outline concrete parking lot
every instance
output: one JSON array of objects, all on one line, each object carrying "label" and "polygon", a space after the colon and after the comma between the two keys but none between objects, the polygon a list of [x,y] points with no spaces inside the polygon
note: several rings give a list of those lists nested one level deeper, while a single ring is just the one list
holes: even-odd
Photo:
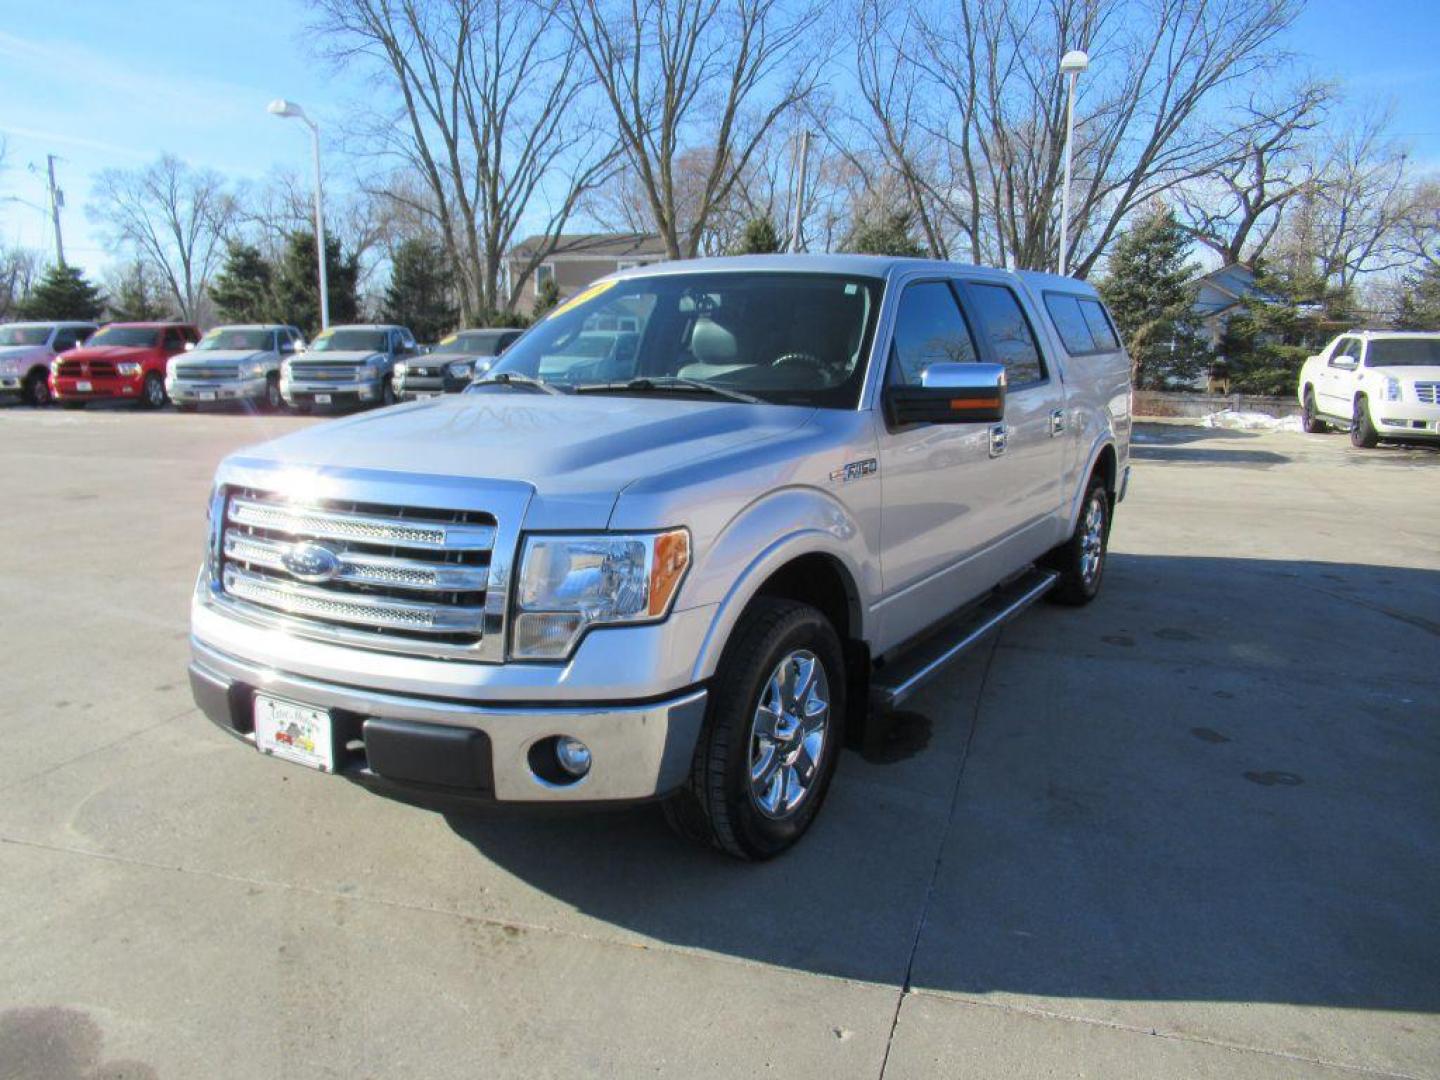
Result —
[{"label": "concrete parking lot", "polygon": [[1324,1076],[1440,1076],[1440,452],[1394,448],[1357,452],[1342,436],[1258,435],[1159,425],[1142,428],[1103,596],[1087,610],[1036,609],[918,698],[873,761],[847,753],[825,813],[801,847],[769,865],[743,866],[672,840],[654,809],[543,818],[509,812],[450,818],[386,801],[335,779],[262,759],[212,728],[191,705],[186,681],[188,597],[202,546],[205,498],[214,464],[228,450],[313,420],[3,408],[0,427],[0,1077],[673,1077]]}]

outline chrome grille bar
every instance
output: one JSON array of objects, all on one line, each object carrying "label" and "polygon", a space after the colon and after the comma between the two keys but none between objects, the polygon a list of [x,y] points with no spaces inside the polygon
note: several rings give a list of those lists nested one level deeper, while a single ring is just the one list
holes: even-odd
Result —
[{"label": "chrome grille bar", "polygon": [[1421,403],[1434,404],[1440,403],[1440,383],[1434,382],[1416,382],[1415,387],[1418,399]]},{"label": "chrome grille bar", "polygon": [[484,606],[446,606],[424,603],[416,603],[300,585],[247,572],[232,566],[226,566],[223,579],[225,592],[236,598],[294,615],[323,620],[431,634],[480,634],[483,626]]},{"label": "chrome grille bar", "polygon": [[494,547],[494,526],[423,521],[355,513],[343,513],[281,503],[261,502],[237,497],[230,500],[227,518],[234,523],[296,536],[356,541],[440,551],[487,551]]},{"label": "chrome grille bar", "polygon": [[[387,586],[429,591],[484,592],[488,583],[489,566],[466,566],[378,556],[352,552],[338,552],[340,569],[334,580],[347,583]],[[284,559],[296,545],[287,542],[227,531],[224,542],[224,554],[229,559],[287,573]]]}]

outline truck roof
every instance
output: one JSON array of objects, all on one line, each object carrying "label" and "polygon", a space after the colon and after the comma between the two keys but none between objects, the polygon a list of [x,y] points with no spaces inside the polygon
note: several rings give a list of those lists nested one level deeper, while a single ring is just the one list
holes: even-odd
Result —
[{"label": "truck roof", "polygon": [[1083,280],[1035,271],[1014,271],[949,261],[908,257],[854,254],[765,254],[761,255],[726,256],[661,262],[628,269],[608,276],[618,278],[643,277],[692,272],[769,271],[850,274],[887,279],[895,274],[910,270],[931,270],[942,273],[976,272],[1022,280],[1036,290],[1059,288],[1088,295],[1095,295],[1094,286]]}]

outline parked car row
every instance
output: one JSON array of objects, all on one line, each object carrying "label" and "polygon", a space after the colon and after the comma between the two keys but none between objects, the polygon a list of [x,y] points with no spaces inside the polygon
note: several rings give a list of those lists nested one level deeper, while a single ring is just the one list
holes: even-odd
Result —
[{"label": "parked car row", "polygon": [[275,411],[286,406],[302,410],[394,404],[398,400],[461,391],[476,375],[483,375],[502,351],[521,335],[519,330],[468,330],[452,334],[427,353],[407,327],[385,324],[331,327],[308,344],[297,327],[278,324],[221,326],[202,334],[192,324],[143,322],[107,324],[56,321],[0,325],[0,397],[16,397],[39,407],[56,400],[65,408],[81,408],[93,401],[132,399],[144,407],[158,408],[170,401],[184,412],[202,405],[247,403]]}]

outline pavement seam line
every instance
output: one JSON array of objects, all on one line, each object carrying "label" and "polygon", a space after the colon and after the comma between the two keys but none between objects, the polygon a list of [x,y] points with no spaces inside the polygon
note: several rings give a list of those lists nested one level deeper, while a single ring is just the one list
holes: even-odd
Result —
[{"label": "pavement seam line", "polygon": [[1126,1033],[1209,1046],[1239,1053],[1248,1053],[1396,1080],[1426,1080],[1418,1075],[1328,1059],[1181,1032],[1137,1025],[1114,1020],[1072,1014],[1015,1003],[982,1001],[960,995],[915,988],[910,994],[972,1007],[991,1009],[1046,1020],[1099,1027]]},{"label": "pavement seam line", "polygon": [[130,739],[140,736],[198,712],[198,707],[192,704],[180,712],[151,724],[119,736],[114,739],[85,751],[72,758],[52,765],[38,772],[0,786],[0,793],[8,792],[22,785],[30,783],[115,746]]},{"label": "pavement seam line", "polygon": [[0,843],[58,854],[98,860],[146,870],[183,874],[231,884],[261,886],[318,897],[335,899],[452,919],[500,930],[510,929],[551,935],[606,947],[676,955],[743,968],[775,972],[805,979],[817,979],[865,990],[884,990],[888,984],[763,962],[654,940],[632,941],[610,939],[572,929],[480,914],[475,914],[423,904],[264,878],[164,863],[151,860],[4,835],[0,835]]},{"label": "pavement seam line", "polygon": [[949,811],[937,845],[935,859],[916,923],[902,984],[898,993],[879,1073],[879,1080],[884,1079],[904,999],[912,992],[912,975],[919,944],[926,925],[945,851],[945,846],[953,826],[963,776],[969,760],[974,737],[979,725],[985,691],[1004,630],[1003,626],[996,633],[990,644],[987,657],[979,679],[970,726],[958,764],[950,801]]}]

